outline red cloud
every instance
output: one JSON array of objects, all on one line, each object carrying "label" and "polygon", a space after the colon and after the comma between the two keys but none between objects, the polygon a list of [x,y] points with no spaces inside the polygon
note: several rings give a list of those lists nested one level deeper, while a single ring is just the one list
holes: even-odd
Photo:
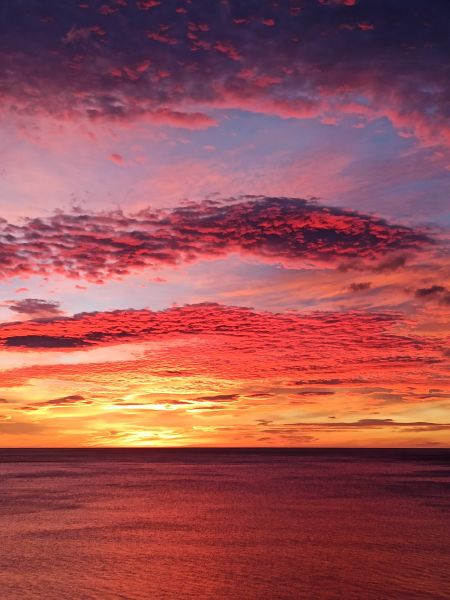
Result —
[{"label": "red cloud", "polygon": [[158,0],[138,0],[137,5],[137,7],[141,10],[150,10],[148,9],[154,8],[160,5],[162,3]]},{"label": "red cloud", "polygon": [[229,58],[236,61],[240,59],[241,56],[235,47],[229,42],[217,41],[214,47],[217,51],[224,54]]},{"label": "red cloud", "polygon": [[400,347],[404,341],[400,336],[389,337],[385,332],[400,319],[398,315],[387,313],[376,314],[354,313],[324,313],[300,314],[296,312],[281,313],[259,312],[243,307],[233,307],[210,303],[203,303],[153,312],[149,310],[118,310],[110,312],[81,313],[72,317],[67,317],[0,324],[0,345],[8,347],[41,348],[56,347],[59,339],[61,348],[91,347],[135,341],[147,341],[163,337],[190,335],[223,335],[240,337],[248,335],[270,340],[275,336],[307,339],[309,335],[327,338],[329,330],[336,329],[341,339],[348,337],[355,338],[355,331],[359,335],[386,334],[386,343],[393,340]]},{"label": "red cloud", "polygon": [[363,31],[369,31],[374,30],[374,26],[372,24],[365,22],[361,22],[363,23],[358,23],[358,28]]},{"label": "red cloud", "polygon": [[[0,347],[12,349],[68,352],[119,344],[153,342],[148,355],[131,361],[108,363],[91,363],[89,367],[57,363],[53,366],[35,366],[3,373],[0,377],[0,384],[6,387],[19,385],[31,377],[68,378],[73,381],[110,373],[135,381],[144,381],[150,373],[162,377],[203,376],[234,379],[275,381],[301,403],[305,396],[328,397],[333,401],[330,386],[349,386],[353,389],[361,388],[364,395],[381,385],[400,388],[415,401],[422,401],[424,389],[427,393],[433,380],[439,383],[440,390],[448,386],[445,357],[442,350],[442,341],[415,335],[398,333],[402,320],[397,314],[352,312],[342,313],[272,313],[243,308],[207,303],[174,308],[156,312],[148,310],[122,310],[98,313],[82,313],[70,318],[57,318],[0,325]],[[390,395],[373,398],[372,402],[390,402]],[[422,394],[415,398],[412,389]]]},{"label": "red cloud", "polygon": [[100,282],[107,277],[118,277],[137,270],[225,256],[231,253],[253,256],[271,263],[277,262],[291,265],[322,264],[337,266],[345,261],[356,260],[376,264],[386,255],[400,251],[416,251],[430,244],[431,240],[424,233],[402,226],[390,224],[381,219],[351,211],[321,206],[301,199],[256,197],[243,197],[241,201],[228,204],[209,201],[192,204],[166,211],[147,209],[132,215],[125,215],[121,211],[98,213],[77,212],[69,213],[58,212],[48,219],[27,219],[23,225],[12,225],[5,221],[0,222],[0,247],[2,258],[0,278],[57,272],[67,276]]},{"label": "red cloud", "polygon": [[165,44],[174,45],[178,43],[178,42],[177,38],[175,38],[164,32],[149,32],[147,35],[148,38],[161,43]]}]

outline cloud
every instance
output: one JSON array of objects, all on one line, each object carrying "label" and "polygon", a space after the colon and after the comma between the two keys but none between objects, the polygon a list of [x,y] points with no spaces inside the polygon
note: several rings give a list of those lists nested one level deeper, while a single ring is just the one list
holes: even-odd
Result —
[{"label": "cloud", "polygon": [[166,108],[160,108],[160,109],[148,111],[140,117],[154,124],[166,125],[191,130],[198,130],[205,129],[218,125],[217,120],[210,116],[200,112],[185,112],[178,110],[173,110]]},{"label": "cloud", "polygon": [[74,394],[43,401],[30,403],[30,404],[20,407],[20,409],[26,412],[35,411],[46,407],[50,408],[55,407],[66,407],[82,405],[89,405],[93,404],[93,401],[79,394]]},{"label": "cloud", "polygon": [[430,245],[433,241],[426,233],[403,226],[389,223],[382,219],[353,211],[319,205],[302,199],[246,196],[234,201],[223,202],[207,201],[192,203],[166,211],[149,208],[128,216],[121,211],[95,213],[78,210],[71,213],[58,212],[47,218],[26,219],[22,225],[0,221],[1,278],[18,276],[60,274],[73,278],[101,282],[106,278],[124,276],[134,271],[222,257],[234,253],[255,257],[265,262],[296,266],[315,265],[336,266],[353,262],[358,265],[370,263],[375,268],[384,268],[391,254],[401,251],[415,252]]},{"label": "cloud", "polygon": [[49,301],[41,299],[29,298],[21,300],[10,300],[5,302],[5,303],[11,311],[36,318],[37,317],[45,317],[63,314],[59,307],[61,305],[56,301]]},{"label": "cloud", "polygon": [[351,422],[341,422],[337,421],[327,422],[298,422],[287,425],[297,428],[318,431],[356,429],[375,429],[394,428],[407,429],[416,432],[425,431],[450,430],[450,423],[435,423],[423,421],[404,422],[389,418],[385,419],[367,418]]},{"label": "cloud", "polygon": [[442,305],[446,305],[450,306],[450,290],[442,285],[434,285],[424,288],[420,288],[415,291],[415,297],[427,301],[436,301]]},{"label": "cloud", "polygon": [[368,290],[371,286],[371,282],[354,282],[349,285],[349,290],[356,293]]},{"label": "cloud", "polygon": [[45,335],[19,335],[8,337],[4,342],[7,347],[29,348],[44,349],[69,349],[71,348],[76,349],[87,345],[84,341],[73,337],[61,337]]},{"label": "cloud", "polygon": [[239,394],[218,394],[220,395],[206,396],[202,396],[196,399],[197,400],[203,402],[203,401],[217,403],[226,403],[233,402],[239,399]]},{"label": "cloud", "polygon": [[119,166],[123,166],[124,165],[124,161],[123,156],[117,153],[113,153],[109,156],[109,160],[110,160],[114,163]]},{"label": "cloud", "polygon": [[[243,307],[227,306],[214,303],[203,303],[171,308],[162,311],[140,310],[119,310],[108,312],[81,313],[71,317],[57,317],[52,319],[36,320],[0,324],[0,346],[51,349],[55,348],[68,349],[85,348],[136,341],[140,342],[176,336],[225,336],[254,338],[258,336],[265,340],[275,335],[307,340],[309,335],[321,337],[332,328],[337,328],[341,337],[354,330],[375,332],[379,335],[385,333],[393,323],[399,322],[400,316],[394,313],[326,313],[322,312],[303,314],[294,312],[278,313],[259,311]],[[386,334],[386,343],[390,338]],[[399,336],[396,341],[401,344]]]},{"label": "cloud", "polygon": [[357,0],[318,0],[321,4],[331,6],[353,6],[356,4]]},{"label": "cloud", "polygon": [[332,390],[328,390],[311,388],[312,389],[304,389],[293,392],[293,395],[298,396],[311,396],[315,397],[320,396],[327,396],[334,395],[336,391]]},{"label": "cloud", "polygon": [[[395,313],[337,312],[300,313],[296,311],[276,313],[210,303],[203,303],[157,311],[145,310],[120,310],[108,312],[81,313],[72,317],[56,317],[52,319],[5,323],[0,326],[0,348],[11,351],[19,348],[25,359],[25,351],[32,353],[31,366],[0,372],[0,387],[10,388],[22,385],[29,379],[67,379],[72,385],[76,382],[97,381],[96,386],[107,387],[117,378],[121,385],[131,386],[130,390],[148,385],[152,377],[167,381],[184,381],[184,390],[190,377],[233,381],[266,379],[279,382],[270,386],[281,387],[286,398],[301,397],[331,398],[336,389],[351,388],[351,395],[388,386],[397,394],[399,403],[427,401],[431,381],[438,388],[446,389],[447,367],[441,340],[401,331],[404,323],[401,316]],[[197,382],[194,387],[195,397],[203,402],[228,403],[238,401],[236,389],[228,387],[223,391],[209,387],[200,397]],[[96,349],[127,344],[143,344],[139,357],[131,354],[112,362],[100,354],[95,354]],[[259,395],[256,388],[256,397],[239,392],[240,399],[250,403],[271,403],[274,397],[270,394]],[[55,352],[74,353],[74,360],[64,359]],[[380,403],[378,399],[366,396],[364,401],[367,405]],[[45,351],[49,357],[48,365],[42,355]]]},{"label": "cloud", "polygon": [[78,394],[73,394],[75,395],[70,395],[46,401],[43,404],[55,406],[64,406],[81,403],[88,403],[91,401],[86,400],[83,396]]},{"label": "cloud", "polygon": [[[141,119],[177,127],[200,128],[211,126],[216,122],[207,112],[214,108],[240,109],[292,118],[325,118],[331,123],[347,114],[369,119],[384,116],[407,135],[413,134],[428,141],[449,143],[450,129],[448,113],[449,77],[445,67],[450,50],[447,29],[442,25],[449,20],[450,10],[447,0],[435,0],[433,12],[425,0],[364,2],[353,0],[305,0],[299,8],[284,0],[275,4],[268,0],[255,3],[243,3],[239,0],[215,3],[205,1],[180,5],[176,0],[128,2],[81,7],[76,3],[70,6],[44,0],[27,0],[21,3],[3,2],[0,7],[0,21],[4,30],[0,58],[0,88],[3,110],[20,117],[46,114],[65,120],[83,119],[119,122]],[[261,48],[270,48],[270,53],[261,52]],[[126,23],[127,35],[122,35]]]},{"label": "cloud", "polygon": [[8,419],[1,426],[2,437],[5,441],[9,435],[16,436],[14,435],[20,436],[25,434],[36,435],[42,434],[44,432],[48,432],[49,428],[44,425],[40,423],[28,422],[16,422],[12,420]]}]

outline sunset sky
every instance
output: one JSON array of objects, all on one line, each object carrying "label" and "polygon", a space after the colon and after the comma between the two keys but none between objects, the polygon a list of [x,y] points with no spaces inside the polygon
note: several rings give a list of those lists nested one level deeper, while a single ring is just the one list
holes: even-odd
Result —
[{"label": "sunset sky", "polygon": [[450,446],[450,280],[449,257],[450,207],[450,2],[441,0],[2,0],[0,7],[0,446]]}]

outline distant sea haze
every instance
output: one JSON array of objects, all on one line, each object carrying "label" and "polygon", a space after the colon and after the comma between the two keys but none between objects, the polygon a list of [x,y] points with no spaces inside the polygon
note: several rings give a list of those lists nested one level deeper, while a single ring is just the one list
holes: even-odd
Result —
[{"label": "distant sea haze", "polygon": [[330,450],[152,449],[64,450],[0,449],[0,600],[81,600],[152,599],[301,600],[338,599],[347,600],[448,600],[450,596],[450,450]]}]

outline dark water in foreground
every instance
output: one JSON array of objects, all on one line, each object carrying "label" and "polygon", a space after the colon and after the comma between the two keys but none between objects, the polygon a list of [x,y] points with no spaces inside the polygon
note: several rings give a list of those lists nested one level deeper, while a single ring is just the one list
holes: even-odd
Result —
[{"label": "dark water in foreground", "polygon": [[293,450],[0,450],[0,600],[217,599],[235,600],[330,599],[354,600],[375,599],[450,599],[450,450],[375,451]]}]

